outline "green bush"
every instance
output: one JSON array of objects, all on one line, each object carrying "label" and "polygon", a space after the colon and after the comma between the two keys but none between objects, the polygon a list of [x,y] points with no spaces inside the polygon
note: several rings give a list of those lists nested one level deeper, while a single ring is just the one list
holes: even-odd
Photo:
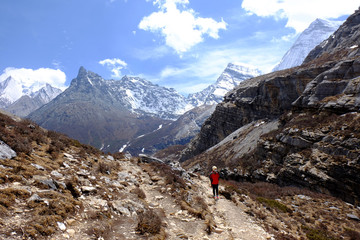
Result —
[{"label": "green bush", "polygon": [[276,200],[272,199],[269,199],[261,197],[258,197],[255,199],[261,203],[265,204],[266,206],[270,208],[274,208],[279,210],[285,213],[288,212],[292,212],[291,209],[290,209],[285,205]]},{"label": "green bush", "polygon": [[315,229],[305,226],[302,227],[306,234],[307,238],[310,240],[334,240],[325,230]]}]

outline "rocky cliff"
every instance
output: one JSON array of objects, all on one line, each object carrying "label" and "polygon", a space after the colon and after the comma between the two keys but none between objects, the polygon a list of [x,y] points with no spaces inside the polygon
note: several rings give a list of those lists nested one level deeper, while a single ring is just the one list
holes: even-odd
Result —
[{"label": "rocky cliff", "polygon": [[322,72],[331,68],[332,64],[317,68],[297,68],[293,71],[289,72],[285,70],[265,75],[247,80],[240,83],[240,85],[226,95],[223,102],[217,105],[215,112],[206,120],[201,129],[201,131],[189,145],[187,149],[183,152],[181,160],[185,160],[190,157],[202,152],[207,149],[216,144],[228,135],[237,129],[246,124],[256,120],[266,118],[270,119],[277,118],[286,111],[292,108],[291,103],[297,99],[305,89],[306,85],[313,79]]},{"label": "rocky cliff", "polygon": [[[194,167],[198,164],[206,169],[213,163],[225,168],[236,169],[231,175],[238,179],[271,181],[285,185],[297,185],[332,194],[351,202],[357,202],[360,198],[358,173],[360,172],[359,165],[360,93],[359,43],[360,11],[356,11],[331,37],[309,55],[304,64],[298,67],[265,75],[242,82],[237,88],[227,94],[223,102],[217,106],[215,111],[202,127],[201,131],[182,153],[182,161],[194,157],[183,164],[188,167]],[[258,125],[253,121],[259,121],[263,124]]]}]

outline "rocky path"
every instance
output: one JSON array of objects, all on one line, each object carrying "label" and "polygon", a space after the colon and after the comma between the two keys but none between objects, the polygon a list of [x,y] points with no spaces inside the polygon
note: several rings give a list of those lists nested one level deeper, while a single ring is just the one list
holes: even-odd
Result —
[{"label": "rocky path", "polygon": [[143,185],[143,189],[147,197],[148,204],[155,207],[162,208],[166,217],[166,232],[169,239],[185,239],[204,240],[208,239],[225,240],[235,239],[240,240],[260,240],[271,239],[271,235],[266,232],[263,228],[258,225],[244,212],[242,207],[237,205],[232,201],[228,200],[222,196],[216,202],[213,198],[208,178],[202,176],[199,178],[194,178],[193,181],[196,186],[198,193],[205,201],[214,217],[216,227],[211,235],[205,232],[205,225],[204,220],[199,219],[192,216],[186,211],[181,210],[172,197],[157,190],[156,185]]},{"label": "rocky path", "polygon": [[[70,239],[81,239],[86,240],[95,239],[99,240],[124,239],[149,239],[147,235],[141,235],[135,230],[138,223],[138,211],[151,208],[161,217],[165,234],[161,235],[166,239],[175,240],[187,239],[192,240],[229,240],[233,239],[242,240],[260,240],[271,239],[271,236],[244,212],[245,208],[240,201],[234,202],[226,199],[222,196],[216,202],[212,197],[212,191],[210,187],[208,178],[203,176],[190,178],[191,186],[187,193],[193,200],[199,198],[203,200],[215,223],[212,233],[208,234],[206,230],[208,225],[207,220],[201,219],[182,209],[169,185],[165,184],[164,176],[154,173],[152,169],[147,169],[131,161],[120,161],[118,167],[122,170],[115,175],[93,175],[84,170],[78,173],[78,180],[82,190],[88,190],[87,194],[83,193],[78,199],[82,204],[82,210],[58,224],[59,230],[50,237],[51,240]],[[133,192],[137,189],[141,189],[146,197],[140,198]],[[18,240],[20,236],[14,235],[5,239]],[[24,222],[27,217],[26,213],[21,221],[17,222]],[[41,190],[33,188],[33,192],[41,192]],[[51,192],[54,190],[45,190]],[[15,217],[9,223],[13,222]]]},{"label": "rocky path", "polygon": [[207,177],[201,176],[200,179],[195,180],[195,183],[199,185],[200,189],[202,189],[201,193],[209,206],[212,213],[215,218],[215,222],[217,227],[214,234],[208,236],[208,239],[223,239],[225,240],[229,239],[250,240],[256,240],[271,239],[271,235],[267,233],[264,229],[255,223],[243,210],[241,205],[237,206],[233,201],[228,200],[222,196],[220,196],[220,199],[216,201],[212,198],[212,191],[210,187],[209,181]]}]

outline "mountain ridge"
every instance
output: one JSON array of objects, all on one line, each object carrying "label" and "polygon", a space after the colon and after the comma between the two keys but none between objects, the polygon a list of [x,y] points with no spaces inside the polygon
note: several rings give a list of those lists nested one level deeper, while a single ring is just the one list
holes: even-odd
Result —
[{"label": "mountain ridge", "polygon": [[[159,86],[139,77],[124,76],[121,80],[106,80],[97,74],[80,67],[78,76],[72,80],[70,86],[54,100],[28,115],[30,119],[49,129],[63,132],[74,138],[102,149],[112,151],[132,151],[139,152],[138,147],[134,148],[129,147],[130,142],[135,140],[141,136],[153,133],[159,126],[163,126],[161,139],[166,139],[167,144],[157,142],[157,147],[150,146],[155,142],[150,140],[146,145],[147,151],[166,147],[169,144],[185,143],[199,131],[202,122],[197,122],[193,130],[187,132],[188,136],[176,137],[181,133],[175,133],[166,126],[172,121],[179,118],[187,109],[193,109],[195,104],[190,104],[186,98],[172,89]],[[220,86],[214,84],[212,90],[225,89],[231,89],[239,82],[258,72],[232,63],[224,71],[227,78],[223,78],[224,74],[219,77],[217,83],[223,83],[230,79],[229,84]],[[212,113],[207,111],[206,117],[201,117],[202,121]],[[178,132],[187,126],[177,126]],[[220,101],[224,97],[219,95],[216,101]],[[144,125],[145,118],[149,121],[148,126]],[[202,115],[202,111],[192,111]],[[168,129],[172,133],[167,133],[163,130]],[[72,121],[75,126],[70,126]],[[234,80],[230,76],[234,74]],[[139,123],[143,126],[135,126]],[[203,102],[199,100],[197,104]]]},{"label": "mountain ridge", "polygon": [[272,71],[276,71],[285,69],[301,65],[304,60],[311,50],[336,31],[342,23],[341,21],[333,21],[321,19],[318,18],[311,23],[308,28],[303,31],[298,37],[294,43],[291,47],[285,54],[281,60],[274,68]]},{"label": "mountain ridge", "polygon": [[358,47],[351,47],[360,43],[360,10],[356,10],[340,27],[336,32],[312,51],[301,66],[275,72],[244,81],[226,95],[223,102],[217,105],[216,109],[210,118],[206,120],[199,133],[181,153],[179,158],[187,168],[208,169],[213,165],[219,166],[231,179],[270,182],[285,186],[289,185],[303,187],[325,193],[329,193],[351,203],[357,203],[360,198],[358,173],[360,169],[358,164],[359,148],[357,148],[360,137],[359,128],[360,108],[360,52]]}]

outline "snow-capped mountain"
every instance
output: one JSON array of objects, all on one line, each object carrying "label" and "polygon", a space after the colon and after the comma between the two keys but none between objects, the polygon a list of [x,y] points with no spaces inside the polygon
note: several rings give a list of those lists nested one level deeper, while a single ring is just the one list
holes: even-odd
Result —
[{"label": "snow-capped mountain", "polygon": [[29,95],[24,95],[22,96],[17,100],[5,108],[5,110],[16,115],[21,117],[25,117],[29,114],[45,104],[49,102],[57,96],[62,92],[60,89],[52,87],[50,84],[47,84],[39,90],[35,92],[33,92]]},{"label": "snow-capped mountain", "polygon": [[[161,87],[139,78],[126,76],[119,80],[106,80],[96,74],[81,67],[77,76],[66,90],[50,102],[30,114],[28,118],[34,121],[44,128],[64,133],[84,143],[92,145],[105,151],[117,152],[130,141],[130,140],[158,129],[162,125],[172,122],[155,116],[158,114],[165,118],[173,118],[177,112],[177,106],[184,102],[184,97],[172,90]],[[166,108],[170,110],[164,114]]]},{"label": "snow-capped mountain", "polygon": [[216,82],[203,90],[197,93],[191,94],[189,95],[187,100],[190,105],[194,107],[204,105],[210,105],[220,103],[227,92],[231,90],[236,86],[242,81],[250,78],[255,77],[261,74],[260,70],[250,66],[240,63],[229,63],[225,70],[219,77]]},{"label": "snow-capped mountain", "polygon": [[324,40],[326,39],[337,30],[342,23],[341,21],[334,21],[319,19],[317,19],[311,23],[308,28],[303,31],[292,46],[286,53],[283,57],[279,64],[272,70],[277,71],[301,65],[303,61],[310,51]]},{"label": "snow-capped mountain", "polygon": [[120,81],[105,81],[109,86],[113,94],[119,94],[118,98],[122,100],[129,110],[159,117],[165,119],[175,119],[186,111],[187,108],[189,107],[184,96],[180,94],[175,90],[171,88],[162,87],[144,79],[137,77],[124,76]]},{"label": "snow-capped mountain", "polygon": [[106,80],[95,73],[86,70],[85,68],[81,67],[77,78],[73,80],[70,87],[74,85],[80,85],[82,88],[97,89],[103,94],[111,98],[113,103],[119,103],[129,111],[135,113],[159,117],[165,119],[175,119],[185,111],[187,103],[185,97],[180,94],[173,89],[160,86],[144,79],[137,77],[124,76],[121,80]]},{"label": "snow-capped mountain", "polygon": [[[39,104],[42,105],[47,103],[53,99],[63,91],[53,87],[49,84],[41,84],[37,82],[29,86],[27,86],[25,81],[21,79],[12,78],[14,77],[10,76],[0,83],[0,108],[8,110],[12,107],[10,106],[15,103],[25,96],[35,101]],[[21,114],[19,116],[25,116],[27,115]]]},{"label": "snow-capped mountain", "polygon": [[[169,128],[172,121],[178,119],[182,114],[198,105],[219,103],[227,91],[231,89],[241,81],[259,74],[260,71],[235,64],[229,64],[222,75],[207,94],[199,95],[204,98],[196,100],[194,94],[190,98],[186,98],[172,89],[160,86],[138,77],[125,76],[119,80],[106,80],[97,74],[87,70],[81,67],[77,76],[66,90],[50,102],[28,115],[29,118],[46,128],[64,133],[74,138],[107,151],[118,151],[135,139],[139,138],[144,141],[147,134],[154,132],[163,134],[161,138],[166,139],[168,145],[184,141],[189,141],[190,137],[194,135],[194,131],[198,131],[206,117],[197,117],[194,121],[196,129],[185,128],[189,123],[183,120]],[[192,113],[199,112],[199,115],[208,116],[213,108],[208,106],[202,114],[202,107]],[[157,149],[167,144],[153,141],[149,145],[157,143],[156,147],[150,147],[146,150]],[[177,125],[177,132],[173,129]],[[155,130],[165,128],[159,132]],[[163,138],[171,133],[173,135]],[[134,151],[137,150],[134,143]]]}]

